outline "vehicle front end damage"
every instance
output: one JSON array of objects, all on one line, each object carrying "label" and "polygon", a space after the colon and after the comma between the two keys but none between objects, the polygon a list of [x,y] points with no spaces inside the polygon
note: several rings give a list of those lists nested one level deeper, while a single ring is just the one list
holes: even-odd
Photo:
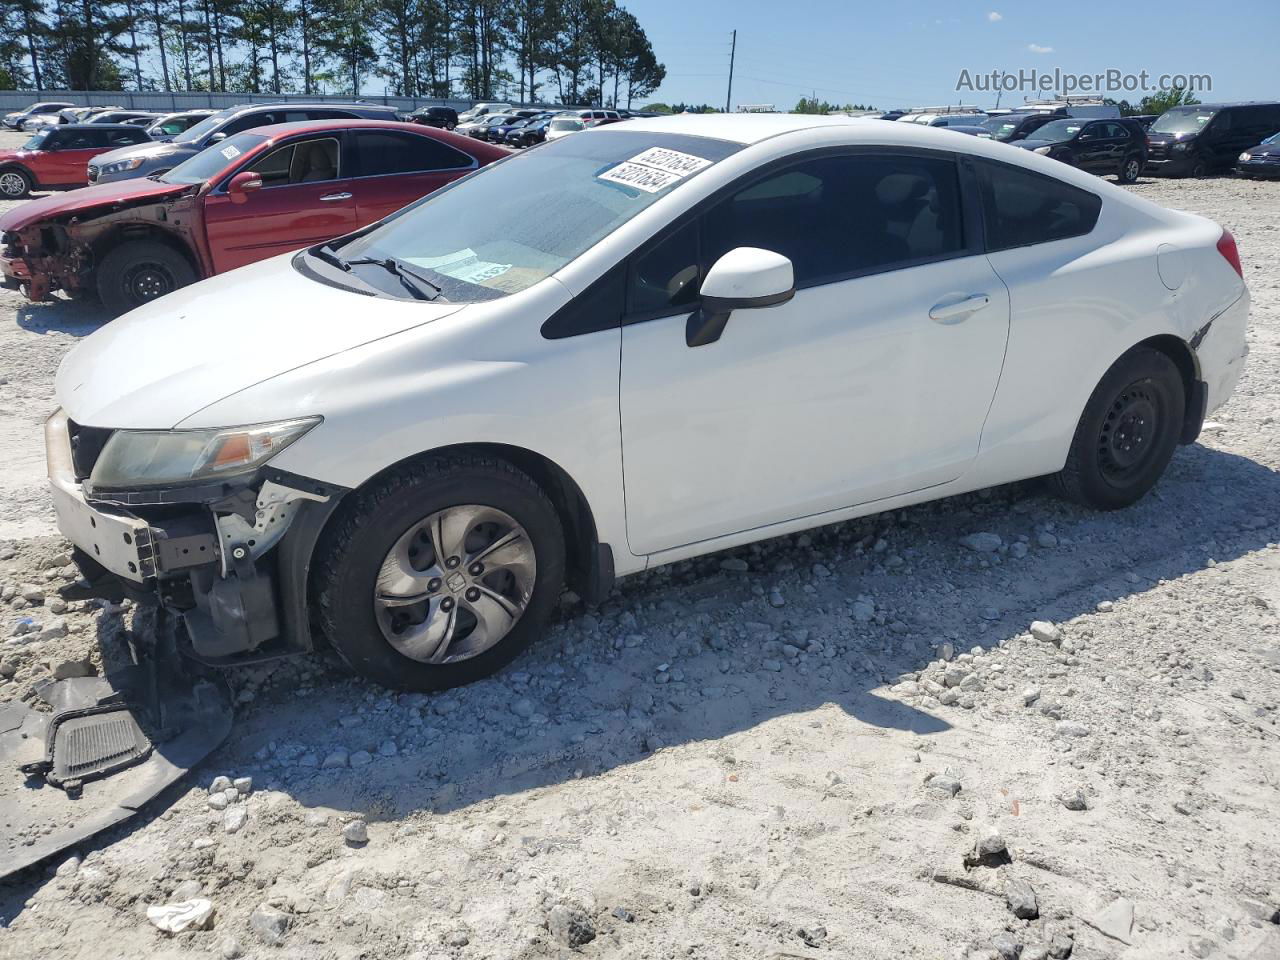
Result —
[{"label": "vehicle front end damage", "polygon": [[[187,195],[158,201],[149,196],[143,201],[121,200],[103,208],[62,210],[49,216],[4,218],[11,223],[0,222],[0,277],[4,286],[22,291],[31,301],[48,301],[57,290],[75,298],[95,291],[95,269],[108,249],[131,239],[160,239],[181,249],[195,252],[202,261],[204,253],[194,204]],[[56,205],[66,206],[67,200],[56,198]],[[55,198],[41,198],[36,204]]]},{"label": "vehicle front end damage", "polygon": [[[231,729],[231,697],[218,672],[208,668],[255,662],[312,649],[305,587],[314,544],[345,490],[253,465],[262,447],[272,447],[261,430],[222,431],[210,442],[201,431],[121,431],[79,426],[60,411],[46,422],[47,467],[59,529],[70,541],[83,579],[62,591],[70,599],[132,600],[155,620],[155,629],[130,631],[124,657],[103,651],[105,676],[55,681],[38,692],[43,705],[10,704],[0,710],[0,804],[7,812],[0,825],[0,877],[12,873],[123,820],[215,749]],[[131,466],[172,465],[177,454],[163,447],[162,435],[190,447],[217,444],[216,455],[232,467],[235,475],[198,477],[196,482],[140,485],[127,489],[103,483]],[[273,433],[277,450],[314,424],[303,422]],[[112,439],[128,433],[125,454]]]}]

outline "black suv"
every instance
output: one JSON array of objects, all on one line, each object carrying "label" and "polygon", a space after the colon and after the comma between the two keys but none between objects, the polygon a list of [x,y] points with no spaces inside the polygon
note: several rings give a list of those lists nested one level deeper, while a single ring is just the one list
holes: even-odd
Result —
[{"label": "black suv", "polygon": [[1121,183],[1133,183],[1139,178],[1147,159],[1146,135],[1140,124],[1127,118],[1091,119],[1060,117],[1040,126],[1030,137],[1017,141],[1016,146],[1044,155],[1098,175],[1115,174]]},{"label": "black suv", "polygon": [[1241,153],[1280,130],[1280,102],[1250,102],[1211,104],[1175,107],[1162,114],[1148,129],[1149,169],[1165,175],[1200,177],[1230,169]]},{"label": "black suv", "polygon": [[431,126],[451,131],[458,125],[458,114],[454,109],[442,106],[425,106],[417,109],[408,114],[408,120],[414,123]]},{"label": "black suv", "polygon": [[88,168],[89,181],[107,182],[148,177],[162,173],[227,137],[259,126],[300,121],[356,118],[395,121],[399,116],[393,107],[358,103],[292,103],[250,104],[228,108],[213,114],[174,137],[172,141],[152,143],[113,151],[95,158]]}]

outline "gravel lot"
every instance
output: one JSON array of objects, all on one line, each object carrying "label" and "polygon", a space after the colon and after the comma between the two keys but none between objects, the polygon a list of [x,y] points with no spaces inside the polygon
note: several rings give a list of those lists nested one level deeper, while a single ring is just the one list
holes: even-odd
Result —
[{"label": "gravel lot", "polygon": [[[1215,218],[1236,233],[1254,301],[1250,359],[1237,394],[1194,447],[1181,448],[1158,490],[1134,509],[1105,516],[1066,506],[1026,483],[759,544],[626,580],[602,610],[566,606],[540,647],[498,677],[442,696],[394,695],[346,676],[324,657],[232,672],[240,710],[230,742],[138,819],[66,859],[0,884],[0,957],[256,957],[361,958],[721,957],[966,958],[1280,958],[1280,422],[1280,182],[1141,181],[1137,193]],[[98,644],[117,645],[132,610],[60,602],[53,591],[70,574],[44,491],[41,431],[59,358],[101,321],[92,304],[33,304],[0,290],[0,701],[31,698],[32,685],[66,662],[99,663]],[[158,930],[147,907],[207,898],[213,913],[176,936]],[[999,549],[982,553],[960,543],[978,531],[999,535]]]}]

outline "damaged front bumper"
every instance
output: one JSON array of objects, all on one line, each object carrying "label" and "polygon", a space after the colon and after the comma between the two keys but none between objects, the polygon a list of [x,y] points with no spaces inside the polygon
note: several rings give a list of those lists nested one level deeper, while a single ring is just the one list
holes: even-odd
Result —
[{"label": "damaged front bumper", "polygon": [[[234,716],[229,691],[218,673],[207,667],[239,664],[312,649],[306,587],[312,553],[325,522],[345,490],[272,471],[200,487],[95,494],[86,479],[110,431],[81,428],[60,411],[46,422],[46,462],[59,530],[74,544],[73,555],[85,579],[62,592],[71,599],[127,597],[146,606],[136,615],[124,657],[103,657],[105,676],[46,681],[34,691],[42,706],[14,702],[0,706],[0,878],[23,869],[128,818],[225,740]],[[139,630],[139,616],[154,616],[155,629]]]},{"label": "damaged front bumper", "polygon": [[266,468],[248,476],[201,486],[133,491],[94,492],[86,481],[92,468],[91,455],[77,457],[74,450],[100,450],[109,431],[79,427],[59,411],[45,425],[49,480],[60,530],[75,546],[74,556],[86,580],[85,594],[112,597],[122,593],[142,602],[156,604],[180,616],[186,627],[185,652],[208,664],[225,665],[308,651],[313,647],[306,592],[312,553],[322,527],[346,490]]}]

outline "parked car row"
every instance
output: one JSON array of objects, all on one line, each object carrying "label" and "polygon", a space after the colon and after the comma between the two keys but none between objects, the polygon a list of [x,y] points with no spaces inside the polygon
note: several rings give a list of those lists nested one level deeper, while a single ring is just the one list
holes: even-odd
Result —
[{"label": "parked car row", "polygon": [[1175,107],[1161,115],[1120,116],[1117,107],[1068,105],[1051,110],[1033,109],[994,112],[977,120],[969,113],[939,114],[921,113],[882,118],[938,126],[1023,147],[1098,173],[1115,173],[1122,182],[1132,182],[1143,172],[1174,176],[1203,176],[1231,171],[1250,177],[1280,177],[1275,137],[1280,131],[1280,102],[1237,102]]},{"label": "parked car row", "polygon": [[[354,231],[509,153],[504,149],[423,125],[362,119],[319,119],[280,123],[236,132],[157,175],[128,177],[30,201],[0,217],[0,270],[9,286],[18,286],[34,301],[61,289],[70,295],[95,294],[117,315],[201,278]],[[40,185],[64,185],[73,174],[58,172],[55,163],[84,165],[82,155],[50,150]],[[72,125],[37,135],[56,139],[91,129]],[[135,127],[98,127],[131,135],[142,135]]]}]

